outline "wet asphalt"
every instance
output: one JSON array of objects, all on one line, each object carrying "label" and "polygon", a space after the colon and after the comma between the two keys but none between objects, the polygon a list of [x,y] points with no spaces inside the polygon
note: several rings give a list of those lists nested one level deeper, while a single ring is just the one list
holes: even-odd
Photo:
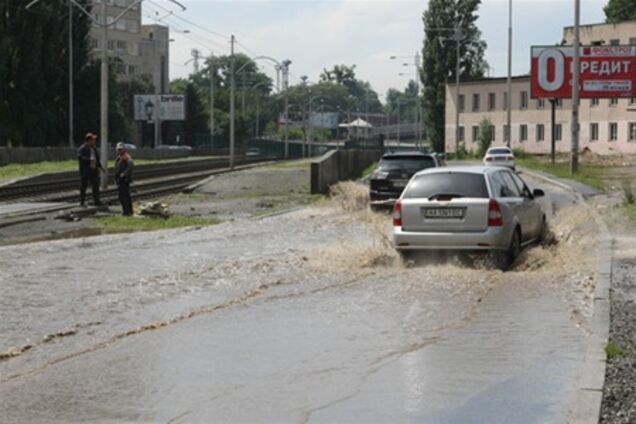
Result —
[{"label": "wet asphalt", "polygon": [[[348,213],[329,203],[275,217],[222,224],[214,227],[107,236],[0,247],[0,423],[75,422],[355,422],[506,423],[567,422],[584,358],[595,263],[588,219],[579,212],[554,221],[554,230],[563,241],[556,250],[530,249],[520,266],[508,273],[465,266],[456,262],[401,264],[387,244],[389,217],[362,211]],[[546,207],[550,214],[573,203],[572,195],[549,187]],[[591,243],[578,250],[581,239]]]}]

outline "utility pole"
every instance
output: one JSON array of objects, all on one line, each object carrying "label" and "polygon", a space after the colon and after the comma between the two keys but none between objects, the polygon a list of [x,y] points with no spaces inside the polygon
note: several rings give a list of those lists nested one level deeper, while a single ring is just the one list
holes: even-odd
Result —
[{"label": "utility pole", "polygon": [[504,136],[506,143],[507,147],[511,147],[511,120],[512,98],[511,83],[512,61],[512,0],[509,0],[509,15],[508,19],[509,23],[508,30],[508,58],[507,81],[507,96],[506,103],[507,101],[506,109],[507,115],[506,122],[506,128]]},{"label": "utility pole", "polygon": [[191,54],[193,62],[194,70],[195,74],[199,72],[199,61],[201,58],[201,51],[195,48],[191,50]]},{"label": "utility pole", "polygon": [[463,35],[461,30],[458,25],[455,30],[454,34],[454,38],[456,42],[456,97],[455,132],[455,151],[457,152],[459,149],[459,119],[460,113],[459,109],[460,87],[460,54],[461,40],[463,39]]},{"label": "utility pole", "polygon": [[74,148],[74,108],[73,79],[74,72],[73,71],[73,12],[72,3],[68,0],[69,26],[69,34],[68,38],[69,48],[68,46],[69,54],[69,147]]},{"label": "utility pole", "polygon": [[235,77],[234,72],[235,64],[234,51],[235,37],[232,33],[230,42],[231,46],[230,65],[230,136],[229,145],[229,165],[230,169],[234,169],[234,160],[235,138]]},{"label": "utility pole", "polygon": [[416,121],[417,125],[417,142],[416,146],[421,148],[422,140],[421,122],[422,120],[422,107],[421,102],[419,98],[420,94],[420,56],[419,52],[416,52],[414,60],[415,62],[415,79],[417,90],[416,97],[415,99],[417,103],[417,117]]},{"label": "utility pole", "polygon": [[575,0],[575,14],[574,37],[574,51],[572,68],[573,72],[572,91],[572,103],[571,152],[571,174],[578,172],[578,159],[579,137],[579,101],[580,89],[579,85],[580,75],[580,0]]},{"label": "utility pole", "polygon": [[100,133],[100,161],[103,165],[103,169],[101,175],[101,188],[106,190],[108,183],[108,129],[109,125],[108,120],[108,83],[107,42],[108,38],[107,33],[108,29],[107,16],[107,8],[105,0],[102,4],[102,37],[100,89],[100,120],[101,124]]},{"label": "utility pole", "polygon": [[283,73],[283,79],[284,101],[285,102],[284,109],[284,158],[287,159],[289,158],[289,151],[288,128],[288,102],[289,66],[292,62],[289,60],[284,60],[282,69]]},{"label": "utility pole", "polygon": [[[215,71],[214,66],[211,62],[209,71],[210,89],[210,139],[211,147],[214,147],[214,128],[215,130],[214,123],[214,77]],[[210,59],[215,59],[212,55]]]}]

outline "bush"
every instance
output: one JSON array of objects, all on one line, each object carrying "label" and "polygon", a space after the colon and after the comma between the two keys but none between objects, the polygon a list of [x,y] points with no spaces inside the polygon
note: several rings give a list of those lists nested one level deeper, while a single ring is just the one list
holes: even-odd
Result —
[{"label": "bush", "polygon": [[480,123],[478,145],[479,143],[478,154],[480,157],[484,156],[486,152],[490,147],[492,142],[493,136],[494,127],[492,123],[488,118],[484,117]]},{"label": "bush", "polygon": [[631,183],[631,181],[627,179],[626,179],[622,181],[622,186],[624,197],[624,202],[626,205],[630,205],[634,204],[635,200],[636,200],[633,191]]},{"label": "bush", "polygon": [[529,155],[524,149],[520,147],[516,147],[512,149],[515,158],[522,159],[529,157]]},{"label": "bush", "polygon": [[453,158],[459,160],[472,158],[474,156],[472,152],[472,151],[467,150],[467,149],[464,143],[459,143],[459,145],[456,151],[453,156]]}]

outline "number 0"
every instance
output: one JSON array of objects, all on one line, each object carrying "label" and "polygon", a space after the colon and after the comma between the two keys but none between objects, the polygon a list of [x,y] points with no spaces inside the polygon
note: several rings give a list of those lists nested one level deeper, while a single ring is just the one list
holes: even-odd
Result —
[{"label": "number 0", "polygon": [[[554,49],[545,50],[540,53],[538,61],[538,82],[540,87],[544,90],[550,92],[559,90],[562,86],[564,81],[565,59],[563,53]],[[552,81],[548,81],[548,64],[550,60],[554,60],[554,76]]]}]

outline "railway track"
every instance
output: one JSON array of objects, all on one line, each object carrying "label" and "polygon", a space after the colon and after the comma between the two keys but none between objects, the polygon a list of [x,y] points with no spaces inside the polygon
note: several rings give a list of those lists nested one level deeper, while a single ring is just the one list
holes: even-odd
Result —
[{"label": "railway track", "polygon": [[[134,183],[131,187],[131,193],[136,198],[146,198],[178,191],[197,181],[220,172],[227,172],[227,158],[201,160],[136,166],[134,174]],[[79,202],[79,179],[76,172],[67,172],[59,174],[51,174],[0,187],[0,202]],[[104,202],[117,201],[117,189],[107,189],[102,192],[102,198]],[[236,168],[240,169],[244,165],[252,165],[266,161],[262,159],[247,159],[243,158],[236,161]]]}]

